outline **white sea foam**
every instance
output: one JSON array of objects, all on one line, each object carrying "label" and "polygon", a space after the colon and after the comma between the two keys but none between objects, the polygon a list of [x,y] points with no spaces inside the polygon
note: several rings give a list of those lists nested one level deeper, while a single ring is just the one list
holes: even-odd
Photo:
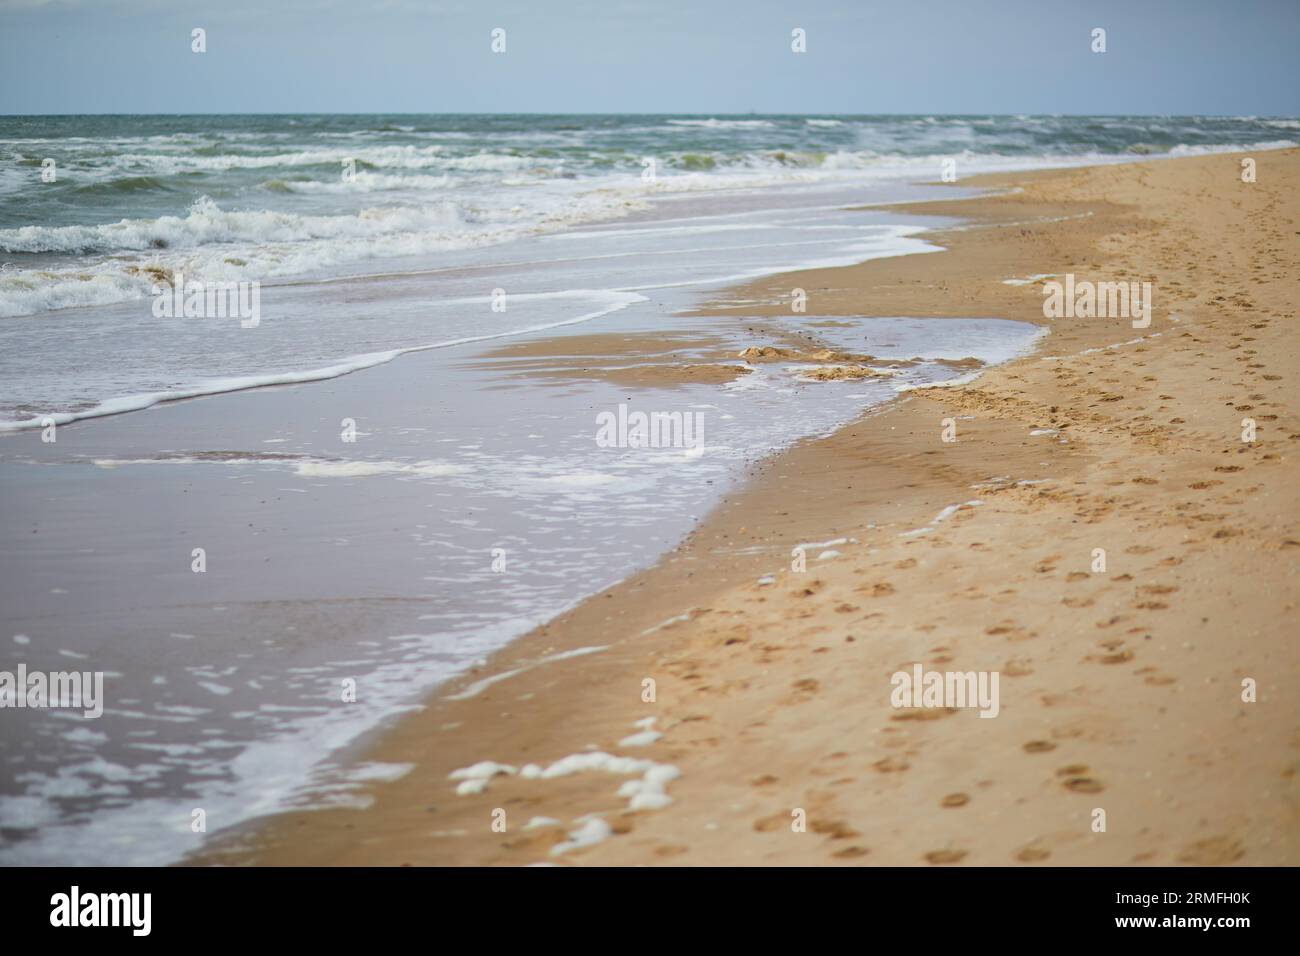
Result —
[{"label": "white sea foam", "polygon": [[747,129],[770,128],[775,125],[772,121],[760,119],[748,120],[726,119],[708,118],[710,119],[670,119],[666,121],[669,126],[706,128],[711,129]]},{"label": "white sea foam", "polygon": [[561,855],[570,851],[587,847],[604,841],[613,835],[613,829],[610,824],[598,817],[593,816],[586,819],[579,828],[568,832],[569,839],[553,846],[550,851],[552,855]]},{"label": "white sea foam", "polygon": [[334,477],[345,478],[381,475],[408,475],[428,477],[439,477],[464,473],[467,469],[462,466],[432,461],[406,463],[391,461],[353,461],[349,462],[307,461],[297,464],[296,474],[303,477]]},{"label": "white sea foam", "polygon": [[1017,286],[1029,285],[1044,279],[1052,278],[1055,274],[1036,274],[1022,278],[1011,278],[1002,280],[1003,284]]},{"label": "white sea foam", "polygon": [[531,663],[499,673],[472,683],[462,691],[448,696],[448,700],[462,700],[476,696],[495,684],[543,665],[603,651],[607,649],[608,645],[600,645],[576,648],[572,650],[545,656]]},{"label": "white sea foam", "polygon": [[619,747],[632,747],[649,746],[662,738],[663,734],[654,729],[656,717],[650,716],[636,722],[635,726],[639,729],[637,733],[627,736],[620,740]]},{"label": "white sea foam", "polygon": [[0,230],[0,251],[15,253],[64,252],[117,252],[159,249],[187,249],[215,243],[248,242],[252,243],[289,242],[313,239],[355,238],[371,239],[396,233],[442,228],[461,221],[456,208],[450,204],[417,208],[367,208],[354,215],[304,215],[265,211],[226,211],[210,198],[204,196],[193,203],[185,216],[165,216],[154,219],[125,219],[111,224],[59,226],[30,226]]},{"label": "white sea foam", "polygon": [[[606,290],[568,290],[563,292],[545,294],[551,297],[605,302],[603,307],[573,317],[539,325],[533,325],[501,332],[455,338],[422,345],[354,356],[342,362],[314,369],[208,380],[188,388],[126,396],[107,400],[90,408],[71,412],[62,412],[14,421],[0,421],[0,433],[43,427],[50,422],[60,425],[79,420],[108,416],[148,408],[161,403],[274,385],[307,383],[329,379],[390,362],[404,354],[510,337],[587,322],[644,300],[640,293]],[[573,476],[581,484],[584,476]]]},{"label": "white sea foam", "polygon": [[53,310],[124,302],[149,296],[163,274],[181,272],[189,279],[202,282],[256,280],[301,275],[372,259],[396,259],[466,249],[620,216],[643,205],[635,194],[591,193],[571,198],[538,195],[530,207],[503,207],[494,213],[450,198],[417,206],[367,207],[355,214],[303,215],[286,212],[224,210],[206,196],[194,202],[184,216],[121,220],[107,225],[31,226],[0,230],[0,252],[80,254],[77,265],[0,271],[0,317],[12,317]]}]

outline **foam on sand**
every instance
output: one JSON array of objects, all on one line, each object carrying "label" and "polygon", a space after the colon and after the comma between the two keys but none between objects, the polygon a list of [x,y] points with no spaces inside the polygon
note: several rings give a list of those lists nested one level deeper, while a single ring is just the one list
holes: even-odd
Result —
[{"label": "foam on sand", "polygon": [[596,816],[590,816],[583,820],[582,825],[576,829],[569,832],[569,839],[552,847],[550,851],[552,855],[561,855],[572,850],[588,847],[604,841],[614,834],[613,828],[601,818]]},{"label": "foam on sand", "polygon": [[482,761],[469,767],[456,770],[449,775],[450,779],[462,781],[455,790],[458,795],[484,792],[491,778],[498,775],[513,775],[517,773],[517,768],[511,765],[500,764],[493,761]]},{"label": "foam on sand", "polygon": [[618,743],[622,747],[634,747],[647,746],[659,740],[663,735],[653,729],[656,719],[652,716],[636,722],[635,726],[640,728],[640,732],[625,737]]},{"label": "foam on sand", "polygon": [[608,645],[582,647],[542,657],[530,663],[484,678],[469,685],[462,691],[447,696],[447,700],[463,700],[476,696],[489,687],[540,666],[607,650]]},{"label": "foam on sand", "polygon": [[[515,776],[527,780],[549,780],[581,773],[603,773],[621,776],[639,776],[639,779],[625,781],[617,792],[618,796],[628,800],[628,809],[632,811],[661,809],[673,803],[665,787],[680,776],[678,768],[672,765],[642,758],[633,758],[594,750],[566,756],[545,766],[533,762],[520,767],[488,760],[452,771],[448,779],[460,781],[455,791],[460,796],[486,792],[492,779],[498,776]],[[619,746],[647,746],[659,740],[663,735],[652,728],[657,718],[650,716],[634,722],[640,732],[624,738]]]}]

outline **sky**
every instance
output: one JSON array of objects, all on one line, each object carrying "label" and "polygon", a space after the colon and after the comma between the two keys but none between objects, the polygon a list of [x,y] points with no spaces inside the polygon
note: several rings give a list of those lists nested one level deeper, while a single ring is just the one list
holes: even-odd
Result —
[{"label": "sky", "polygon": [[[1300,116],[1300,0],[665,0],[36,0],[0,0],[0,114],[93,113],[489,112],[602,113],[1019,113]],[[191,35],[194,28],[206,30],[207,52],[193,53]],[[1106,53],[1092,52],[1094,28],[1106,30]],[[806,32],[806,53],[790,49],[795,28]],[[492,52],[492,30],[505,30],[505,53]]]}]

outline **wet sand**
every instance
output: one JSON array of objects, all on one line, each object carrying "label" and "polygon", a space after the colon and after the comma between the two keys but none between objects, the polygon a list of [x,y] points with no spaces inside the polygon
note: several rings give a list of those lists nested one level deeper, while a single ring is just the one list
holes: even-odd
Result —
[{"label": "wet sand", "polygon": [[[750,479],[662,561],[521,639],[448,686],[374,744],[368,759],[414,765],[402,778],[366,786],[367,808],[289,813],[220,837],[194,862],[248,864],[976,864],[1294,864],[1299,860],[1300,664],[1294,632],[1300,528],[1296,383],[1300,150],[1258,153],[1259,182],[1243,184],[1237,155],[984,178],[976,183],[1015,192],[906,210],[969,217],[968,224],[929,236],[948,251],[774,277],[719,296],[703,315],[788,316],[793,288],[806,290],[810,316],[994,316],[1051,326],[1036,352],[961,385],[913,392],[836,433],[754,466]],[[1155,292],[1150,328],[1111,318],[1045,320],[1040,284],[1006,285],[1004,279],[1067,273],[1093,281],[1152,281]],[[891,707],[891,675],[919,663],[927,670],[996,671],[1002,679],[996,720],[967,709]],[[806,571],[792,570],[792,548],[846,539],[805,549]],[[1256,422],[1256,441],[1242,442],[1243,418]],[[620,766],[595,752],[648,761]],[[1257,700],[1243,701],[1245,679],[1257,684]]]}]

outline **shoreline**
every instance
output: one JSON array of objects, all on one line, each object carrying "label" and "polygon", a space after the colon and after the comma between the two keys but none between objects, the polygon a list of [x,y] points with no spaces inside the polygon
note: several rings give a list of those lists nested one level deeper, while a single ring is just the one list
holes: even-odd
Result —
[{"label": "shoreline", "polygon": [[[1293,813],[1286,769],[1272,768],[1279,786],[1254,814],[1222,782],[1287,754],[1286,734],[1275,720],[1267,740],[1209,780],[1163,759],[1162,776],[1193,782],[1232,813],[1231,822],[1169,834],[1153,824],[1206,809],[1201,798],[1152,796],[1135,768],[1162,756],[1128,741],[1140,710],[1122,705],[1135,677],[1152,706],[1194,716],[1182,688],[1234,672],[1220,649],[1177,660],[1177,643],[1217,589],[1173,599],[1188,574],[1244,564],[1243,589],[1260,599],[1233,614],[1267,632],[1294,586],[1242,551],[1243,538],[1260,537],[1274,552],[1296,547],[1294,519],[1234,527],[1227,513],[1205,519],[1201,503],[1176,501],[1167,471],[1215,471],[1209,453],[1187,453],[1174,438],[1224,427],[1207,406],[1158,427],[1130,398],[1187,375],[1175,361],[1176,337],[1243,338],[1208,313],[1209,289],[1183,290],[1177,264],[1127,249],[1192,181],[1214,175],[1227,193],[1237,157],[1228,155],[995,176],[959,183],[1021,185],[1023,192],[913,206],[905,211],[971,217],[971,223],[925,234],[948,251],[794,274],[809,296],[809,315],[994,316],[1044,324],[1038,285],[1005,286],[1003,279],[1071,271],[1116,278],[1159,264],[1157,319],[1131,353],[1087,352],[1133,339],[1113,323],[1057,324],[1047,348],[1065,357],[1048,366],[1041,351],[988,370],[971,385],[915,391],[836,432],[765,461],[665,559],[495,653],[486,667],[460,676],[377,741],[368,754],[381,763],[415,764],[410,774],[367,787],[371,809],[291,811],[217,837],[190,862],[335,863],[944,863],[1295,862],[1295,823],[1268,825]],[[904,719],[888,708],[889,670],[919,661],[1002,671],[1005,697],[1000,720]],[[457,796],[447,774],[483,761],[550,764],[590,746],[678,768],[663,809],[630,812],[616,792],[623,778],[595,772],[538,780],[496,775],[478,795]],[[1245,479],[1260,468],[1269,494],[1294,505],[1278,453],[1295,439],[1274,435],[1241,452],[1254,467],[1199,477],[1201,499],[1239,513],[1253,510]],[[691,315],[787,316],[791,274],[750,282]],[[1086,584],[1089,553],[1024,540],[1037,520],[1059,530],[1052,542],[1073,540],[1080,522],[1113,546],[1109,579]],[[787,565],[793,544],[840,538],[842,554],[760,587],[759,578]],[[590,848],[550,855],[586,813],[599,813],[613,835]],[[1241,404],[1282,397],[1285,426],[1292,379],[1255,374]],[[1088,792],[1114,807],[1110,842],[1087,828]],[[650,715],[663,737],[645,746],[620,745]],[[1295,184],[1297,152],[1289,149],[1269,167]],[[810,833],[790,834],[791,807],[807,809]],[[1121,378],[1125,388],[1089,389],[1084,374]],[[939,444],[939,421],[958,418],[958,442]],[[1277,651],[1262,638],[1244,649],[1277,665]],[[1154,193],[1138,215],[1109,198],[1117,192],[1136,201]],[[1263,180],[1248,197],[1257,203],[1281,201]],[[1134,541],[1130,514],[1161,544]],[[1003,475],[1033,484],[970,488]],[[495,833],[490,810],[506,809],[509,829]],[[644,678],[657,681],[656,703],[641,701]],[[975,771],[972,755],[992,749],[991,768]],[[1203,731],[1222,747],[1225,719]],[[1279,681],[1295,677],[1295,661],[1284,657]],[[1294,360],[1294,349],[1276,348],[1269,361]],[[563,823],[525,830],[533,815]],[[1265,312],[1258,339],[1278,335]],[[1067,648],[1050,639],[1064,628],[1074,640]],[[1250,311],[1294,306],[1286,297]],[[1144,365],[1115,368],[1137,352]],[[1222,219],[1233,203],[1214,195]],[[1170,323],[1171,300],[1186,316]],[[590,646],[608,649],[555,659]]]}]

